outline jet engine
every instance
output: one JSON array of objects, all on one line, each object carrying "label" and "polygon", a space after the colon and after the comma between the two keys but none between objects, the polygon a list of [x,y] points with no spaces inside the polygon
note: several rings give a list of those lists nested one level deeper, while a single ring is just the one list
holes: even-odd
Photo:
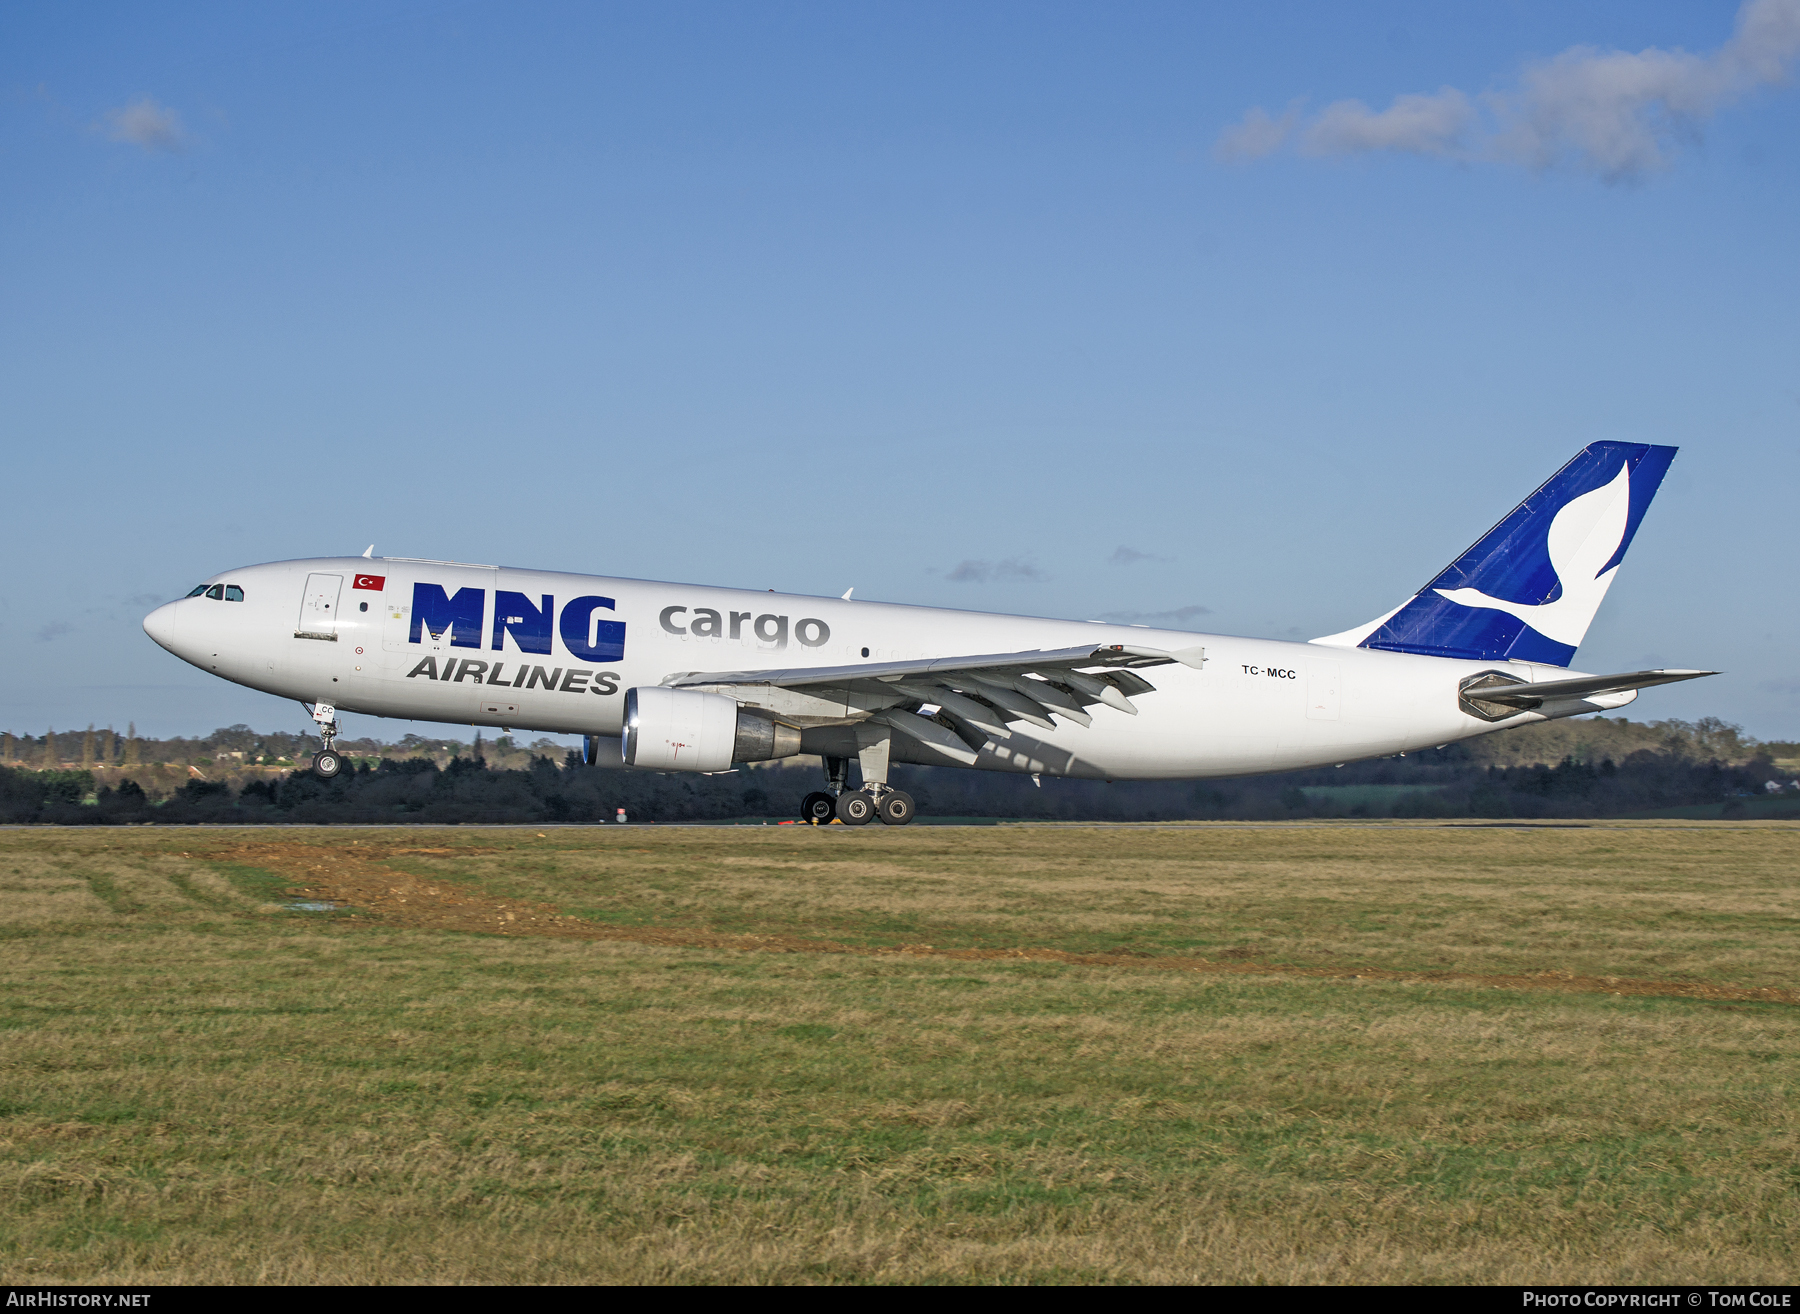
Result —
[{"label": "jet engine", "polygon": [[707,772],[728,770],[733,762],[755,762],[799,754],[802,734],[798,728],[741,710],[735,700],[717,694],[652,686],[629,689],[625,694],[622,754],[626,765],[642,769]]}]

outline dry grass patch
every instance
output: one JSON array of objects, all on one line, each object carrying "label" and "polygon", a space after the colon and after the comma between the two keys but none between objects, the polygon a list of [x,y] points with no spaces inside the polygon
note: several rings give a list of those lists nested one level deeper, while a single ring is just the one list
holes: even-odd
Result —
[{"label": "dry grass patch", "polygon": [[391,922],[581,936],[630,933],[653,942],[795,949],[893,949],[1118,958],[1485,979],[1514,986],[1535,979],[1585,989],[1631,989],[1633,980],[1787,999],[1800,973],[1800,891],[1790,876],[1800,859],[1800,830],[1693,826],[1620,830],[1322,827],[1282,830],[1045,828],[844,832],[789,828],[487,832],[476,844],[394,847],[381,832],[354,832],[363,838],[239,843],[212,853],[287,876],[321,897],[341,898]]},{"label": "dry grass patch", "polygon": [[[259,914],[297,879],[248,860],[267,834],[0,834],[0,878],[89,889],[85,911],[59,922],[0,911],[0,1260],[13,1282],[776,1281],[1784,1282],[1797,1238],[1799,1009],[1788,1005],[1508,990],[1406,980],[1151,971],[1204,916],[1215,944],[1338,945],[1364,962],[1399,955],[1391,929],[1330,924],[1330,908],[1370,909],[1410,887],[1385,861],[1460,903],[1460,944],[1490,974],[1550,946],[1497,923],[1502,911],[1549,899],[1592,940],[1572,961],[1629,966],[1709,863],[1732,911],[1712,947],[1696,937],[1681,951],[1720,981],[1779,981],[1789,954],[1775,871],[1792,836],[1720,832],[1595,860],[1579,896],[1554,891],[1582,859],[1568,832],[1521,847],[1514,832],[1420,833],[1332,836],[1213,832],[1019,831],[1010,864],[988,829],[913,836],[704,832],[322,832],[277,840],[309,880],[354,867],[359,877],[586,919],[605,933],[655,932],[661,890],[721,944],[648,943],[513,931],[476,935],[375,915]],[[732,936],[824,934],[864,951],[877,944],[909,870],[958,877],[951,906],[920,906],[942,953],[742,953],[721,946]],[[1177,906],[1103,966],[1074,961],[1118,929],[1113,893],[1150,888]],[[761,856],[793,873],[783,897],[750,901],[743,858]],[[978,957],[1030,925],[1054,958]],[[975,900],[986,881],[1018,910],[994,922]]]},{"label": "dry grass patch", "polygon": [[[867,832],[660,832],[652,854],[617,854],[624,836],[559,833],[557,862],[534,864],[526,853],[441,862],[607,921],[644,921],[654,914],[703,915],[708,928],[783,931],[851,939],[904,934],[961,948],[1041,943],[1078,952],[1106,952],[1123,946],[1202,953],[1240,949],[1295,962],[1354,958],[1386,967],[1730,977],[1730,940],[1745,932],[1766,966],[1767,933],[1800,925],[1800,893],[1789,878],[1800,855],[1800,836],[1792,830],[1393,830],[1341,827],[1269,831],[1214,829],[1018,830]],[[1800,967],[1800,941],[1787,948],[1777,974],[1791,981]]]}]

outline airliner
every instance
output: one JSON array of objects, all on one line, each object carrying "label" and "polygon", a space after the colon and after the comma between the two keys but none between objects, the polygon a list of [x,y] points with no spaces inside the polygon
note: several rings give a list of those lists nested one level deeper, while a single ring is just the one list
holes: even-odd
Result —
[{"label": "airliner", "polygon": [[223,571],[149,614],[143,628],[158,645],[203,671],[305,705],[323,740],[311,769],[325,779],[340,772],[338,712],[583,736],[585,762],[650,771],[714,773],[805,753],[822,758],[826,785],[805,798],[805,821],[901,825],[914,819],[914,800],[888,781],[896,762],[1106,780],[1223,777],[1327,765],[1433,747],[1526,724],[1623,707],[1644,688],[1717,673],[1675,668],[1590,676],[1568,668],[1676,451],[1674,447],[1599,441],[1585,448],[1425,586],[1370,623],[1301,643],[873,602],[654,582],[372,554],[279,562]]}]

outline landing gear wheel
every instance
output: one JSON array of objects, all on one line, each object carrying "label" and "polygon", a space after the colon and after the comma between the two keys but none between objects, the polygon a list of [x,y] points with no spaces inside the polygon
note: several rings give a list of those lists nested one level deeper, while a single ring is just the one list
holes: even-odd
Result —
[{"label": "landing gear wheel", "polygon": [[836,817],[846,825],[857,826],[864,825],[873,820],[876,814],[876,802],[868,793],[860,791],[846,791],[836,799]]},{"label": "landing gear wheel", "polygon": [[320,779],[329,779],[338,775],[342,768],[342,758],[333,750],[322,750],[313,756],[312,767],[314,772]]},{"label": "landing gear wheel", "polygon": [[912,821],[916,812],[914,801],[911,796],[897,789],[892,789],[883,793],[877,806],[877,810],[881,821],[886,824],[894,826],[906,825]]},{"label": "landing gear wheel", "polygon": [[822,791],[815,791],[807,795],[803,801],[801,809],[802,819],[805,823],[815,825],[828,825],[836,815],[837,800],[832,794]]}]

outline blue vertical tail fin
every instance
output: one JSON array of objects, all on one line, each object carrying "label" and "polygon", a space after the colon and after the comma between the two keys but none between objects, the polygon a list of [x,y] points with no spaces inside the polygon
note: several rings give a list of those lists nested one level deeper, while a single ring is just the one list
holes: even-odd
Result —
[{"label": "blue vertical tail fin", "polygon": [[1328,646],[1359,647],[1476,660],[1516,660],[1566,667],[1573,658],[1677,449],[1669,446],[1604,442],[1589,445],[1420,591],[1389,614],[1356,629],[1312,640]]}]

